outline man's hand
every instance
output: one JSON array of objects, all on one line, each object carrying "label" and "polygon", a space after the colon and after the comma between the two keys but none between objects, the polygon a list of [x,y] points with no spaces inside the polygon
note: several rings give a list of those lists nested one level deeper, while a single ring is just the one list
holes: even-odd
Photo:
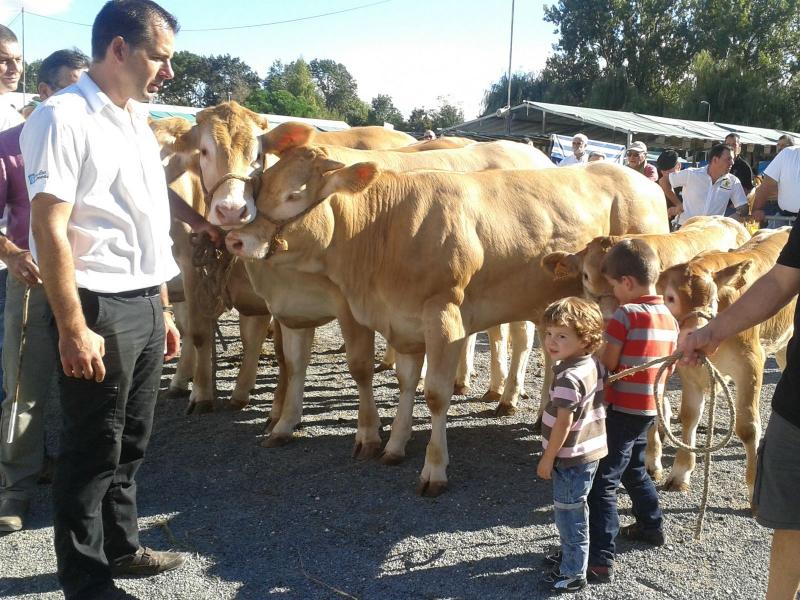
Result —
[{"label": "man's hand", "polygon": [[106,370],[102,359],[105,353],[104,338],[88,328],[83,329],[67,335],[60,335],[59,345],[62,367],[67,376],[102,382],[105,378]]},{"label": "man's hand", "polygon": [[180,350],[180,334],[174,322],[173,315],[169,312],[164,312],[165,338],[165,351],[164,360],[168,361],[177,356]]},{"label": "man's hand", "polygon": [[678,351],[683,352],[683,357],[680,362],[687,365],[696,366],[700,364],[703,356],[710,356],[715,352],[720,344],[720,341],[714,339],[712,333],[710,324],[680,337],[678,343]]},{"label": "man's hand", "polygon": [[761,223],[765,221],[765,214],[763,209],[753,209],[750,216],[751,219]]},{"label": "man's hand", "polygon": [[6,262],[10,274],[20,281],[29,285],[33,286],[41,284],[40,272],[38,267],[33,260],[30,252],[26,250],[20,250],[19,252],[9,257]]},{"label": "man's hand", "polygon": [[554,459],[543,454],[537,466],[537,476],[541,478],[541,479],[550,480],[552,476],[552,472],[554,463]]},{"label": "man's hand", "polygon": [[668,207],[668,216],[671,218],[684,212],[683,209],[682,205],[680,206],[672,206]]}]

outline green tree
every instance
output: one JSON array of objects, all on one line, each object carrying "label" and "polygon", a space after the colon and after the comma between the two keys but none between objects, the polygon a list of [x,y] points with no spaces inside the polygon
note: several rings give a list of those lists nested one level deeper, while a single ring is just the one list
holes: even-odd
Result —
[{"label": "green tree", "polygon": [[210,56],[205,58],[205,63],[204,81],[205,87],[202,99],[203,106],[212,106],[227,100],[234,100],[241,103],[247,98],[252,91],[260,87],[260,79],[253,69],[239,58],[226,55]]},{"label": "green tree", "polygon": [[432,128],[439,129],[450,127],[464,122],[464,118],[463,109],[453,104],[443,97],[438,97],[439,108],[432,113]]},{"label": "green tree", "polygon": [[435,115],[434,112],[423,107],[421,108],[418,107],[413,109],[410,114],[407,125],[409,131],[421,132],[433,128],[434,119]]},{"label": "green tree", "polygon": [[273,92],[283,91],[288,92],[295,98],[300,101],[302,106],[310,110],[314,114],[308,115],[302,115],[294,114],[290,116],[307,116],[321,118],[327,117],[328,113],[325,106],[325,98],[319,90],[313,78],[308,63],[301,58],[286,65],[280,61],[275,61],[271,66],[262,86],[268,92]]},{"label": "green tree", "polygon": [[186,51],[179,51],[174,54],[172,61],[173,70],[175,75],[173,79],[165,81],[158,98],[161,103],[198,107],[206,106],[204,101],[205,95],[208,63],[205,57]]},{"label": "green tree", "polygon": [[299,99],[290,92],[286,90],[279,90],[274,92],[270,92],[263,89],[258,89],[252,91],[242,104],[255,112],[271,114],[313,118],[318,116],[316,113],[317,107],[310,105],[302,99]]},{"label": "green tree", "polygon": [[387,122],[392,124],[397,128],[402,128],[405,124],[402,114],[394,105],[390,95],[379,94],[372,99],[368,117],[368,124],[373,125],[382,125]]},{"label": "green tree", "polygon": [[44,59],[38,59],[24,65],[25,81],[25,89],[23,89],[22,83],[22,79],[20,79],[20,83],[17,91],[32,94],[38,94],[38,72]]}]

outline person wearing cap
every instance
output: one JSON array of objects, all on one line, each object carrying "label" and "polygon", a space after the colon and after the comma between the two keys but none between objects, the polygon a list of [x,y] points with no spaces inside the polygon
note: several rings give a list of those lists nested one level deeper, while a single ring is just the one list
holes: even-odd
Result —
[{"label": "person wearing cap", "polygon": [[589,154],[588,161],[589,162],[595,162],[602,161],[606,159],[606,157],[603,153],[595,151],[593,151]]},{"label": "person wearing cap", "polygon": [[[743,217],[749,214],[749,206],[740,181],[729,172],[733,162],[733,148],[724,144],[717,144],[709,151],[709,164],[704,167],[692,168],[670,173],[659,182],[667,197],[679,209],[678,222],[680,226],[691,217],[705,215],[724,215],[729,202],[736,208],[737,216]],[[683,201],[677,198],[674,187],[683,187]]]},{"label": "person wearing cap", "polygon": [[626,152],[627,163],[629,167],[639,172],[654,182],[658,180],[658,176],[656,168],[651,165],[647,162],[647,147],[642,141],[636,141],[629,146]]},{"label": "person wearing cap", "polygon": [[436,139],[436,135],[433,131],[429,129],[424,132],[423,136],[423,140],[432,140]]},{"label": "person wearing cap", "polygon": [[725,144],[733,148],[734,152],[734,163],[731,169],[731,173],[737,177],[740,181],[744,190],[745,194],[749,194],[753,187],[753,174],[752,169],[748,163],[740,156],[742,148],[739,134],[732,132],[725,136]]},{"label": "person wearing cap", "polygon": [[586,152],[588,145],[588,137],[581,133],[577,133],[572,140],[572,155],[565,157],[559,164],[559,166],[568,166],[578,164],[585,164],[588,160],[588,153]]}]

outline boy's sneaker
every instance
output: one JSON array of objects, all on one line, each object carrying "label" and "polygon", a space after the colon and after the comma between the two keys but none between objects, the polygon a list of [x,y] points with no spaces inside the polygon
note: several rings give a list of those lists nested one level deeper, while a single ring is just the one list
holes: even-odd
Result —
[{"label": "boy's sneaker", "polygon": [[562,559],[562,551],[559,548],[543,555],[542,564],[549,567],[556,566],[560,566]]},{"label": "boy's sneaker", "polygon": [[644,542],[654,546],[662,546],[665,542],[665,538],[663,529],[645,529],[640,523],[637,522],[620,528],[619,532],[619,536],[628,540]]},{"label": "boy's sneaker", "polygon": [[579,576],[573,577],[559,575],[550,581],[550,591],[559,593],[570,592],[576,592],[581,590],[587,586],[587,580],[583,577]]},{"label": "boy's sneaker", "polygon": [[613,566],[593,566],[589,565],[587,569],[586,580],[587,578],[588,583],[595,584],[603,584],[612,582],[614,578],[614,570]]}]

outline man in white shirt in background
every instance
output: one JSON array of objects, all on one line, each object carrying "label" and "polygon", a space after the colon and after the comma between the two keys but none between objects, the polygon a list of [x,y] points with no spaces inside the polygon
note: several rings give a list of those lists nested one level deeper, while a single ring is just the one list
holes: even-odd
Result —
[{"label": "man in white shirt in background", "polygon": [[796,216],[800,208],[800,146],[788,146],[783,148],[765,170],[762,183],[756,188],[753,207],[753,218],[760,222],[764,220],[764,208],[769,198],[773,198],[777,195],[779,207],[783,216]]},{"label": "man in white shirt in background", "polygon": [[580,164],[584,164],[588,162],[589,155],[586,151],[588,147],[588,137],[581,133],[577,133],[572,140],[572,146],[573,154],[564,158],[559,164],[558,166],[566,166]]},{"label": "man in white shirt in background", "polygon": [[[21,50],[16,35],[7,27],[0,25],[0,131],[7,130],[25,121],[20,113],[3,96],[10,92],[16,91],[23,71],[23,64]],[[4,335],[3,321],[6,299],[6,288],[8,273],[5,263],[0,262],[0,351],[2,351]],[[0,216],[0,233],[6,233],[6,216],[3,212]],[[0,401],[5,396],[4,389],[2,371],[0,371]]]},{"label": "man in white shirt in background", "polygon": [[92,65],[79,81],[46,101],[31,115],[22,132],[21,143],[31,207],[32,254],[37,261],[58,331],[62,373],[60,379],[62,418],[61,441],[53,480],[54,536],[58,577],[67,600],[104,600],[129,597],[112,582],[118,576],[148,576],[182,566],[183,555],[144,548],[139,543],[135,476],[146,454],[164,359],[177,355],[179,340],[163,284],[179,272],[171,253],[169,201],[157,142],[147,123],[147,108],[139,103],[149,101],[173,75],[171,61],[177,24],[175,17],[150,0],[109,0],[98,13],[92,28]]},{"label": "man in white shirt in background", "polygon": [[[750,210],[740,181],[729,172],[733,164],[733,150],[725,144],[716,144],[709,153],[709,164],[704,167],[684,169],[677,172],[672,172],[658,180],[667,198],[677,208],[679,226],[692,217],[704,215],[724,215],[729,201],[736,209],[738,217],[745,217]],[[682,187],[683,202],[678,198],[674,191],[674,187]]]}]

